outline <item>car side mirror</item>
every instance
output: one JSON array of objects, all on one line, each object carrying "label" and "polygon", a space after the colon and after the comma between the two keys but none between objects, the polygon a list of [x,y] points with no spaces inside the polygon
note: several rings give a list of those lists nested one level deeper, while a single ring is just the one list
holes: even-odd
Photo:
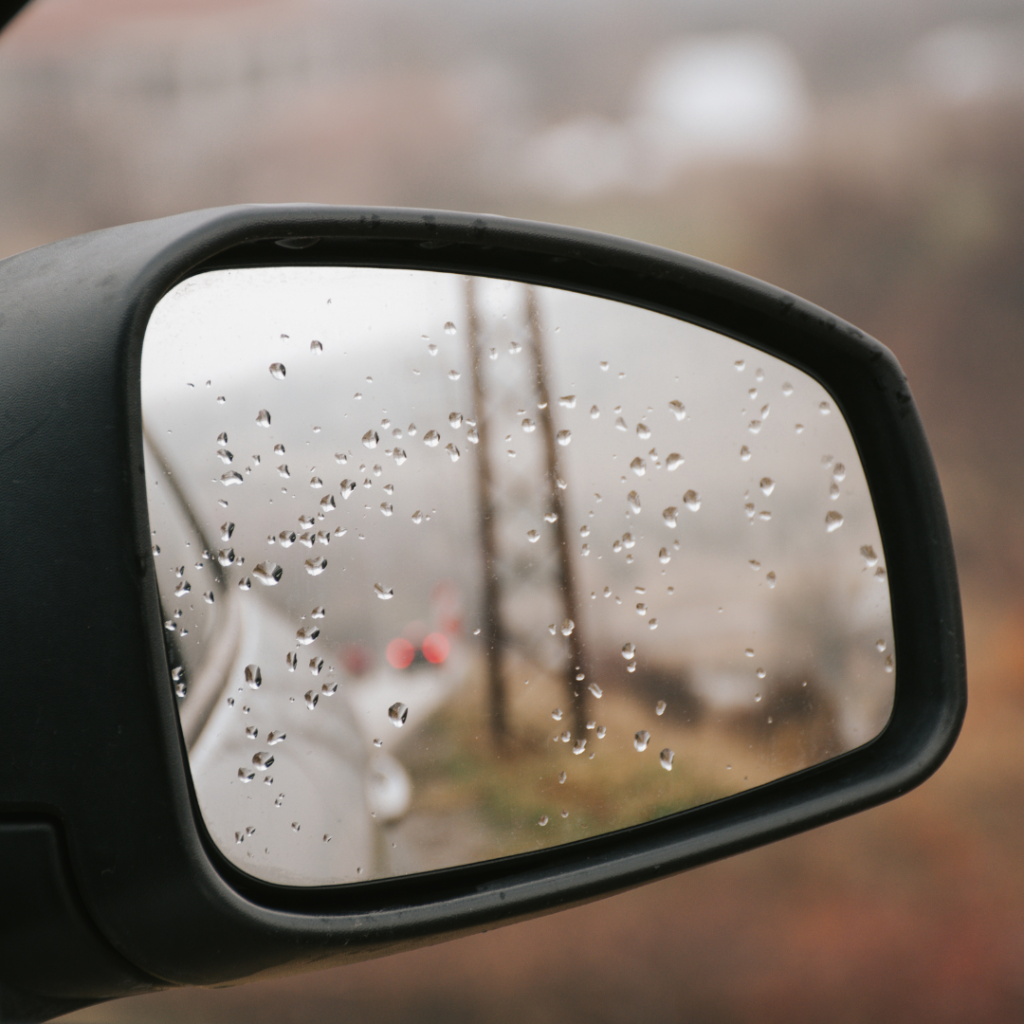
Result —
[{"label": "car side mirror", "polygon": [[89,1002],[172,984],[217,984],[373,956],[591,899],[812,827],[900,795],[927,777],[951,749],[966,702],[962,630],[953,553],[935,470],[904,376],[886,348],[829,314],[770,286],[676,253],[580,231],[464,214],[295,206],[226,208],[111,229],[37,249],[0,262],[3,522],[8,544],[2,606],[12,643],[1,697],[12,769],[0,783],[4,913],[0,1004],[34,1020]]}]

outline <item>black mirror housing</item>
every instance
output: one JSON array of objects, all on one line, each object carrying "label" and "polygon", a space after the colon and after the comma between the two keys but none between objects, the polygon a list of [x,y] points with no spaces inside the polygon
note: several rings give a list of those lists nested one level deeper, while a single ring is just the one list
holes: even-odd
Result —
[{"label": "black mirror housing", "polygon": [[[966,706],[965,656],[955,565],[938,479],[906,379],[885,347],[817,307],[760,282],[681,254],[577,230],[458,213],[309,206],[250,206],[209,210],[92,233],[0,261],[0,534],[5,538],[0,616],[8,638],[0,697],[6,755],[0,786],[0,1012],[37,1020],[86,1003],[172,985],[212,985],[377,956],[596,898],[835,820],[906,792],[936,769],[954,744]],[[775,355],[819,379],[845,416],[862,459],[887,555],[899,674],[892,717],[881,735],[861,748],[765,786],[651,823],[544,851],[396,879],[308,889],[269,884],[240,873],[214,848],[196,808],[164,650],[143,474],[140,367],[143,334],[155,304],[180,280],[208,269],[285,264],[396,267],[500,277],[607,297],[703,325]]]}]

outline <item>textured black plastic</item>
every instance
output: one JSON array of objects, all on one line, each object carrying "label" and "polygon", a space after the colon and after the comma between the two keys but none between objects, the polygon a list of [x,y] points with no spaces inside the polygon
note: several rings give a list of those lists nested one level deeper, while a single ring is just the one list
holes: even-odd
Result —
[{"label": "textured black plastic", "polygon": [[[97,928],[124,958],[150,977],[173,983],[209,984],[377,955],[583,901],[803,830],[891,798],[919,783],[940,764],[955,740],[967,703],[962,626],[951,540],[934,466],[903,373],[887,349],[830,314],[766,284],[677,253],[580,231],[466,214],[294,206],[210,210],[81,236],[0,262],[0,542],[6,581],[0,595],[7,650],[0,700],[8,768],[0,778],[0,815],[31,813],[60,824],[75,885]],[[268,885],[235,870],[209,844],[191,792],[162,641],[142,468],[139,363],[145,325],[158,299],[183,277],[215,267],[287,263],[396,266],[511,278],[619,299],[713,328],[792,362],[824,383],[846,418],[864,465],[886,552],[899,668],[893,717],[882,735],[866,747],[766,786],[643,826],[545,851],[400,879],[312,889]]]},{"label": "textured black plastic", "polygon": [[0,824],[0,966],[0,1022],[47,1020],[117,992],[147,991],[153,987],[153,981],[134,969],[107,944],[92,924],[69,884],[69,874],[54,827],[46,822],[10,821]]}]

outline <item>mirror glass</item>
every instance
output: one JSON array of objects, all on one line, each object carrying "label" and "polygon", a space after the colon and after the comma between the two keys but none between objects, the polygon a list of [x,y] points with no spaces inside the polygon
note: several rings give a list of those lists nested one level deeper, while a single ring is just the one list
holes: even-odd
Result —
[{"label": "mirror glass", "polygon": [[419,872],[543,848],[645,822],[757,786],[859,746],[880,733],[891,711],[895,678],[886,562],[864,475],[845,420],[822,385],[795,367],[722,335],[661,314],[568,291],[432,272],[325,266],[214,271],[184,281],[160,302],[148,327],[141,362],[147,489],[168,659],[199,806],[214,843],[239,868],[267,881],[304,885],[337,884]]}]

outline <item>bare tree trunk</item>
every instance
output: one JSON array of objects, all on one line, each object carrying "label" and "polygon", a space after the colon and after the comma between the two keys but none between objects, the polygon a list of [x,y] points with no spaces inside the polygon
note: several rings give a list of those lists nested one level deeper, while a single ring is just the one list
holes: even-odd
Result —
[{"label": "bare tree trunk", "polygon": [[488,408],[480,356],[479,325],[475,299],[475,280],[470,276],[466,280],[467,338],[472,369],[474,416],[479,437],[477,462],[478,514],[483,571],[483,623],[481,629],[486,651],[489,707],[491,734],[497,745],[503,745],[508,737],[507,704],[502,667],[505,638],[501,615],[501,589],[497,569],[497,549],[495,533],[495,511],[492,468],[490,458]]},{"label": "bare tree trunk", "polygon": [[[529,286],[526,298],[530,345],[535,367],[535,387],[538,400],[540,422],[544,439],[548,481],[550,490],[550,510],[557,517],[554,524],[557,550],[558,582],[563,600],[564,615],[573,625],[568,641],[571,655],[565,678],[567,699],[571,707],[574,739],[586,739],[586,714],[585,687],[589,678],[578,598],[571,563],[568,528],[562,491],[565,484],[560,475],[556,434],[548,390],[544,341],[534,289]],[[577,674],[584,675],[584,681],[577,681]]]}]

